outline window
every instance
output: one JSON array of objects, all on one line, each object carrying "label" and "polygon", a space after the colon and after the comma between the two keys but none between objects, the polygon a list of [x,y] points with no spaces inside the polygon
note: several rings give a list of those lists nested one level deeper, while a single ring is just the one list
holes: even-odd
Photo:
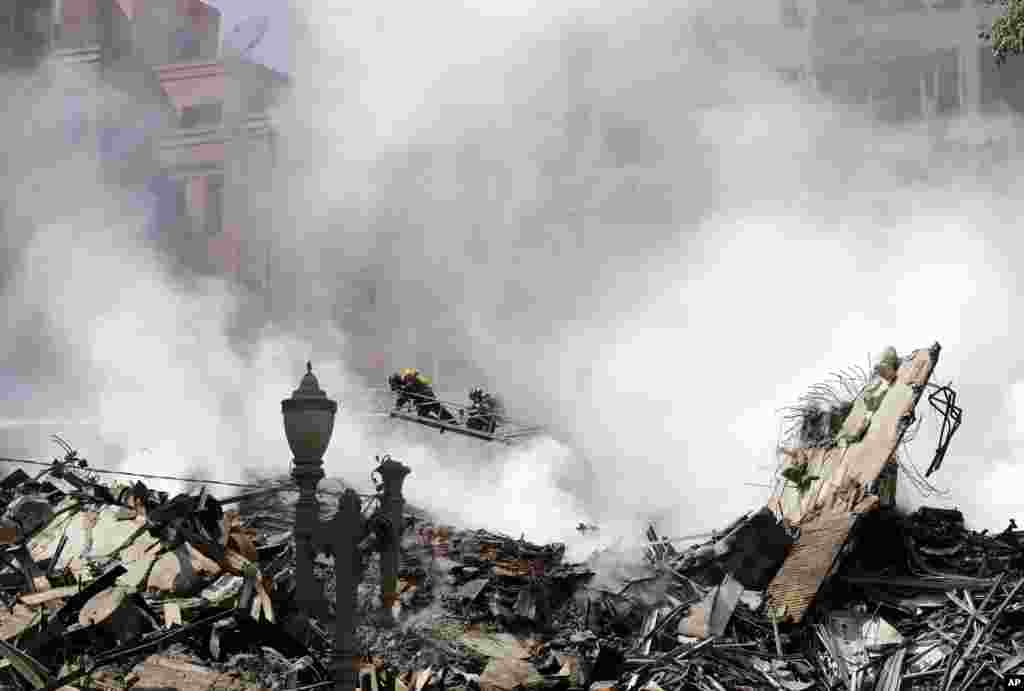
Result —
[{"label": "window", "polygon": [[223,211],[224,179],[222,175],[212,175],[207,178],[207,203],[204,221],[205,231],[209,236],[214,236],[220,233],[222,229]]},{"label": "window", "polygon": [[186,106],[182,111],[179,124],[183,128],[189,128],[194,127],[198,124],[199,118],[199,110],[197,106]]},{"label": "window", "polygon": [[222,105],[219,101],[215,103],[206,103],[190,106],[186,106],[182,111],[179,123],[180,127],[186,129],[201,126],[213,126],[219,124],[222,118]]},{"label": "window", "polygon": [[174,59],[183,60],[190,60],[198,58],[200,54],[200,41],[198,36],[191,30],[187,28],[183,28],[176,31],[173,36],[172,45],[172,55]]}]

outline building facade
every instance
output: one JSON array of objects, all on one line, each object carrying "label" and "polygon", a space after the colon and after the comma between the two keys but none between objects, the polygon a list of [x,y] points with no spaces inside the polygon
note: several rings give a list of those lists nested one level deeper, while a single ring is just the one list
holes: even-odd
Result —
[{"label": "building facade", "polygon": [[267,113],[288,83],[286,76],[238,56],[225,58],[221,48],[221,12],[200,0],[20,0],[0,8],[0,67],[10,70],[37,70],[48,59],[81,75],[64,91],[68,144],[95,144],[104,172],[112,180],[139,191],[150,211],[150,238],[190,269],[222,275],[256,290],[268,291],[269,229],[261,227],[274,158],[275,134]]},{"label": "building facade", "polygon": [[1024,112],[1024,80],[1019,79],[1019,67],[1012,62],[997,69],[989,46],[979,38],[979,33],[989,29],[1002,7],[982,0],[780,0],[771,58],[787,82],[808,84],[842,103],[863,108],[882,121],[893,123],[1005,112]]}]

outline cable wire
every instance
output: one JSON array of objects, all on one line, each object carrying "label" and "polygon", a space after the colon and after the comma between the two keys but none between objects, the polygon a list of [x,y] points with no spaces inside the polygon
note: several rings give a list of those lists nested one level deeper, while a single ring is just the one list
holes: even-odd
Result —
[{"label": "cable wire", "polygon": [[[191,479],[172,476],[138,473],[97,468],[90,465],[85,470],[96,473],[120,475],[152,479],[156,479],[225,486],[248,489],[271,489],[265,486],[224,481]],[[51,467],[53,463],[44,462],[25,459],[19,459],[0,457],[0,462]]]},{"label": "cable wire", "polygon": [[[200,479],[122,471],[99,468],[90,465],[81,470],[94,473],[128,476],[149,479],[154,479],[174,481],[196,484],[225,486],[246,489],[288,492],[296,492],[301,491],[299,487],[293,484],[284,484],[276,486],[259,485],[204,479]],[[40,466],[53,467],[54,462],[44,462],[35,460],[0,457],[0,462]],[[341,496],[343,492],[318,488],[315,493],[331,496]],[[358,494],[364,498],[377,496],[374,494]]]}]

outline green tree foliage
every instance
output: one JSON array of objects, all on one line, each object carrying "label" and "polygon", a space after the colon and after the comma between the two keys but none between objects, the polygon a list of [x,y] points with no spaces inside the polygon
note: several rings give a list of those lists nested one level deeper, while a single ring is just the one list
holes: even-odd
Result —
[{"label": "green tree foliage", "polygon": [[981,38],[991,43],[993,54],[997,65],[1002,65],[1011,56],[1024,54],[1024,0],[995,0],[1006,7],[1003,14],[994,21],[990,31],[980,33]]}]

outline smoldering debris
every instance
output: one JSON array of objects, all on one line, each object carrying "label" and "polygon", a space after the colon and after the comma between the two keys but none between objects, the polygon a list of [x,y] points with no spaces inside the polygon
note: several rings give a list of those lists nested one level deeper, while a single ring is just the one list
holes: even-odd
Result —
[{"label": "smoldering debris", "polygon": [[[151,490],[143,484],[103,484],[69,446],[67,453],[33,477],[18,468],[0,482],[0,553],[2,592],[6,610],[0,620],[0,655],[7,661],[0,673],[11,688],[114,687],[174,674],[190,664],[188,686],[228,675],[249,688],[272,687],[280,671],[266,663],[262,679],[252,665],[236,665],[219,673],[211,664],[265,647],[288,660],[289,670],[298,659],[310,658],[314,663],[289,673],[309,683],[324,679],[325,669],[302,642],[287,633],[290,533],[259,534],[237,512],[202,489],[196,494],[169,495]],[[225,626],[235,630],[245,626],[245,636],[227,636]],[[190,662],[174,661],[189,652]]]},{"label": "smoldering debris", "polygon": [[[600,551],[585,563],[566,563],[564,546],[438,523],[422,510],[407,509],[400,532],[396,621],[383,625],[380,561],[366,558],[355,597],[355,660],[363,688],[392,691],[512,691],[519,688],[669,691],[676,689],[982,689],[1024,667],[1024,533],[1012,522],[999,534],[973,532],[958,509],[923,507],[907,515],[894,505],[896,453],[939,359],[939,344],[899,357],[893,352],[829,409],[845,411],[841,420],[820,425],[820,407],[807,407],[808,423],[784,451],[772,499],[699,542],[662,536],[650,525],[645,550],[629,562]],[[330,685],[335,607],[312,617],[297,607],[295,549],[289,525],[295,515],[278,486],[218,500],[204,491],[172,497],[135,485],[103,485],[71,448],[35,477],[16,469],[0,482],[0,591],[8,608],[0,616],[0,680],[14,688],[100,688],[217,686],[241,689],[296,689]],[[331,603],[336,597],[336,555],[317,554],[313,571]]]}]

